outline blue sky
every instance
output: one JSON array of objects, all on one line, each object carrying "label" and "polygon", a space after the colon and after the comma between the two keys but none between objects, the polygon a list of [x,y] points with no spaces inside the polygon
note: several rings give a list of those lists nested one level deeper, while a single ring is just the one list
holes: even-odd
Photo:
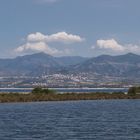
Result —
[{"label": "blue sky", "polygon": [[76,55],[89,57],[96,56],[102,54],[109,54],[113,55],[124,54],[128,52],[132,52],[140,54],[140,12],[140,0],[1,0],[0,3],[0,57],[15,57],[21,55],[43,51],[47,53],[55,56]]}]

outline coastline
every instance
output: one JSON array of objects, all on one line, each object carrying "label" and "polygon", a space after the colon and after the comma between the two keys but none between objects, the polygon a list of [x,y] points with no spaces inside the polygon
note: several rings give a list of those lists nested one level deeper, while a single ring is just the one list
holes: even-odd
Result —
[{"label": "coastline", "polygon": [[35,94],[30,93],[28,94],[11,93],[1,93],[0,96],[0,103],[6,103],[23,102],[34,102],[51,101],[70,101],[89,100],[102,100],[119,99],[140,99],[140,94],[132,95],[134,96],[126,94],[117,92],[115,93],[84,93],[68,93],[60,94],[56,93],[48,94],[41,94],[43,93]]},{"label": "coastline", "polygon": [[[47,89],[53,90],[59,93],[89,93],[104,92],[108,93],[117,92],[123,92],[127,93],[128,92],[128,88],[123,88],[125,87],[119,88],[110,88],[104,87],[100,88],[102,87],[98,88],[100,87],[96,88],[89,88],[83,87],[85,88],[49,88]],[[0,93],[22,93],[20,94],[24,93],[28,93],[33,92],[31,91],[35,88],[0,88]]]}]

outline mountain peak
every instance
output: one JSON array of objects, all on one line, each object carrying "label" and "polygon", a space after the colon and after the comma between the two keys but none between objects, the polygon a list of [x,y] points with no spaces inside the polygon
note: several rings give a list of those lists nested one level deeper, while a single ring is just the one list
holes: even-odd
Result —
[{"label": "mountain peak", "polygon": [[126,58],[137,59],[139,59],[140,57],[140,55],[132,53],[128,53],[124,55],[121,55]]},{"label": "mountain peak", "polygon": [[136,56],[136,54],[130,52],[125,55],[129,56]]},{"label": "mountain peak", "polygon": [[30,54],[22,56],[16,57],[19,58],[24,58],[22,59],[27,58],[50,58],[54,57],[50,55],[43,52],[39,52],[39,53]]},{"label": "mountain peak", "polygon": [[39,52],[39,53],[32,54],[31,56],[51,56],[52,58],[52,56],[48,54],[43,52]]}]

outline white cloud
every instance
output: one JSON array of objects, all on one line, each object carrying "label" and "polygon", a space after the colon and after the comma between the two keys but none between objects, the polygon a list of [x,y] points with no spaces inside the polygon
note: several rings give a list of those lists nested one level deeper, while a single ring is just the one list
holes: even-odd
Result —
[{"label": "white cloud", "polygon": [[46,40],[46,36],[43,34],[39,32],[35,32],[37,33],[30,34],[27,36],[27,40],[30,41],[45,41]]},{"label": "white cloud", "polygon": [[30,34],[27,36],[27,40],[30,41],[37,41],[52,42],[56,42],[67,43],[71,43],[80,42],[84,41],[84,39],[77,35],[69,34],[65,32],[60,32],[50,35],[45,35],[39,32],[35,32],[37,33]]},{"label": "white cloud", "polygon": [[53,54],[57,54],[61,52],[60,51],[54,48],[50,48],[46,43],[42,42],[33,42],[35,43],[31,42],[33,43],[28,42],[27,43],[21,46],[20,46],[17,48],[15,50],[16,53],[22,53],[28,51],[39,52],[43,52],[53,55]]},{"label": "white cloud", "polygon": [[102,49],[110,49],[114,51],[124,51],[124,47],[117,42],[117,41],[113,39],[108,39],[110,40],[97,40],[97,46]]},{"label": "white cloud", "polygon": [[104,52],[104,51],[108,52],[107,51],[109,52],[116,53],[126,53],[131,52],[136,53],[140,53],[140,47],[139,45],[129,44],[122,44],[118,43],[115,39],[109,39],[105,40],[101,39],[99,40],[97,40],[96,45],[94,45],[90,48],[95,49],[99,49]]},{"label": "white cloud", "polygon": [[[59,32],[55,34],[49,35],[45,35],[39,32],[37,32],[35,33],[29,34],[25,40],[23,40],[27,42],[26,43],[16,48],[14,51],[15,52],[18,54],[18,53],[23,54],[31,52],[44,52],[49,54],[52,55],[70,54],[70,52],[71,52],[69,48],[66,48],[66,44],[63,48],[63,51],[61,47],[59,48],[60,47],[55,48],[49,46],[51,45],[47,45],[51,42],[69,43],[83,42],[81,41],[85,40],[80,37],[81,36],[65,33],[67,32]],[[54,45],[56,45],[55,43]]]},{"label": "white cloud", "polygon": [[140,53],[140,46],[138,45],[130,44],[126,44],[125,47],[125,51],[130,52],[136,53]]}]

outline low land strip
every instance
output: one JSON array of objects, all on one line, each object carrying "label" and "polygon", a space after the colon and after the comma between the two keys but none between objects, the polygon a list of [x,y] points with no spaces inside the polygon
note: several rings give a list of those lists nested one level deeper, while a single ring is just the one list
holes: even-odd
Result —
[{"label": "low land strip", "polygon": [[33,90],[32,92],[27,94],[13,93],[1,93],[0,96],[0,101],[1,103],[8,102],[30,102],[47,101],[61,101],[78,100],[97,100],[114,99],[140,99],[140,94],[138,94],[136,93],[140,91],[140,87],[132,87],[129,89],[127,94],[123,93],[123,92],[105,93],[95,92],[97,93],[65,93],[61,94],[49,89],[45,89],[38,87],[34,89]]}]

